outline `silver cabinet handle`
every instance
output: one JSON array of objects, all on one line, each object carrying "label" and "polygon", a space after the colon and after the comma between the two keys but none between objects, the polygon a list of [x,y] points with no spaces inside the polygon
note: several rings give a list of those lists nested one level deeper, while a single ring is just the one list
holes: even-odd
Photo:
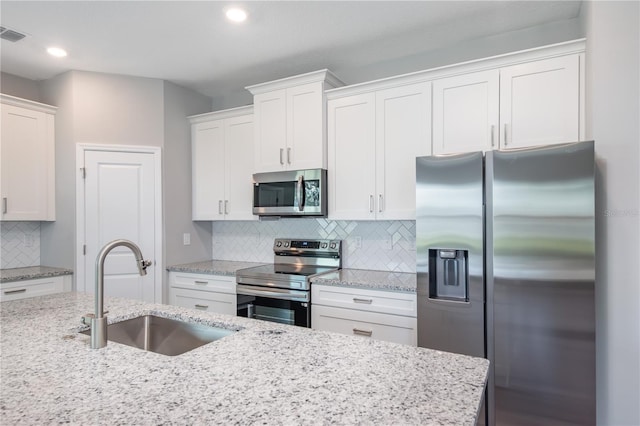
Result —
[{"label": "silver cabinet handle", "polygon": [[289,146],[287,149],[287,163],[290,164],[291,164],[291,149]]},{"label": "silver cabinet handle", "polygon": [[5,296],[6,295],[13,294],[24,293],[28,290],[23,288],[23,289],[12,290],[8,290],[4,291]]},{"label": "silver cabinet handle", "polygon": [[370,213],[373,213],[374,209],[374,196],[372,195],[370,195],[369,203],[369,207]]},{"label": "silver cabinet handle", "polygon": [[491,125],[490,131],[491,145],[493,147],[495,147],[495,125]]},{"label": "silver cabinet handle", "polygon": [[279,156],[280,160],[280,164],[283,165],[284,165],[283,157],[283,153],[284,149],[282,148],[280,148],[280,154]]},{"label": "silver cabinet handle", "polygon": [[224,205],[224,212],[225,214],[229,214],[228,205],[228,200],[225,200]]},{"label": "silver cabinet handle", "polygon": [[209,283],[206,281],[199,281],[198,280],[194,281],[195,284],[200,285],[206,285]]},{"label": "silver cabinet handle", "polygon": [[353,334],[355,335],[359,335],[369,337],[373,336],[372,335],[372,330],[364,330],[356,328],[353,328]]},{"label": "silver cabinet handle", "polygon": [[195,308],[198,309],[208,309],[209,306],[207,305],[195,304]]},{"label": "silver cabinet handle", "polygon": [[219,214],[223,214],[222,207],[222,200],[219,200],[219,206],[218,204],[219,210]]},{"label": "silver cabinet handle", "polygon": [[372,299],[355,298],[354,296],[353,301],[354,303],[367,304],[372,304]]},{"label": "silver cabinet handle", "polygon": [[303,204],[304,198],[304,187],[303,176],[299,174],[298,179],[296,186],[297,195],[298,203],[298,209],[299,211],[303,211],[304,203]]},{"label": "silver cabinet handle", "polygon": [[507,146],[508,142],[509,125],[506,123],[505,122],[504,129],[504,145]]},{"label": "silver cabinet handle", "polygon": [[379,194],[378,212],[380,212],[380,214],[383,210],[383,195],[381,194]]},{"label": "silver cabinet handle", "polygon": [[6,214],[8,210],[8,202],[7,197],[3,197],[3,214]]}]

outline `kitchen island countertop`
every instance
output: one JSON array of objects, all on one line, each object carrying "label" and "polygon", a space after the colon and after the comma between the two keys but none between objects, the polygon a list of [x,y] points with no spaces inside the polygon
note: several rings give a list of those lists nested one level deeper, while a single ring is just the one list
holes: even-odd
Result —
[{"label": "kitchen island countertop", "polygon": [[93,296],[81,293],[64,293],[54,295],[0,303],[1,357],[0,417],[7,424],[45,424],[60,423],[85,424],[356,424],[470,425],[475,423],[487,376],[488,360],[426,349],[243,318],[123,299],[106,298],[105,304],[111,323],[148,313],[238,330],[235,334],[175,357],[170,357],[111,342],[103,349],[91,350],[88,336],[78,333],[82,328],[80,316],[93,310]]}]

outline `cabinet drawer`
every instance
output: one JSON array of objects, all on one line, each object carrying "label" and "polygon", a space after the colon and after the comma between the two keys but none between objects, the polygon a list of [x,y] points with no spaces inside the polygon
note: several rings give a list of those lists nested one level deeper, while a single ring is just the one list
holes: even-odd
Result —
[{"label": "cabinet drawer", "polygon": [[65,291],[64,280],[64,276],[56,276],[58,277],[53,277],[31,280],[20,281],[5,283],[1,284],[0,301],[5,301],[22,299],[31,297],[40,296],[57,293]]},{"label": "cabinet drawer", "polygon": [[315,305],[321,305],[389,314],[416,317],[416,295],[412,293],[407,293],[351,288],[328,286],[312,284],[312,303]]},{"label": "cabinet drawer", "polygon": [[236,294],[223,293],[176,288],[170,288],[170,304],[187,308],[195,309],[224,314],[233,315],[237,315]]},{"label": "cabinet drawer", "polygon": [[206,291],[212,291],[224,293],[236,293],[236,284],[234,276],[222,276],[202,274],[194,274],[170,272],[170,286],[178,288]]},{"label": "cabinet drawer", "polygon": [[417,342],[417,322],[416,318],[346,309],[322,306],[312,305],[312,328],[319,330],[328,331],[357,336],[416,346]]}]

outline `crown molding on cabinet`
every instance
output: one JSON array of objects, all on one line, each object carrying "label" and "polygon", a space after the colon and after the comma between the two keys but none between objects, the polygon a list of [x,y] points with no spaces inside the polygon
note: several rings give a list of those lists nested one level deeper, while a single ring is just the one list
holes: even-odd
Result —
[{"label": "crown molding on cabinet", "polygon": [[58,108],[54,106],[41,103],[8,95],[0,93],[0,101],[2,104],[9,105],[26,108],[36,111],[42,112],[50,114],[55,114]]},{"label": "crown molding on cabinet", "polygon": [[330,88],[334,88],[344,86],[344,82],[327,69],[320,70],[277,80],[244,87],[254,95],[288,88],[292,86],[318,82],[325,82]]},{"label": "crown molding on cabinet", "polygon": [[195,124],[208,121],[236,117],[238,116],[252,114],[254,109],[252,104],[246,106],[238,107],[234,108],[211,112],[195,115],[187,117],[191,124]]},{"label": "crown molding on cabinet", "polygon": [[421,82],[432,81],[440,78],[514,65],[531,61],[585,52],[586,39],[580,39],[503,54],[430,69],[385,78],[332,89],[325,91],[327,99],[333,99],[376,91],[383,89]]}]

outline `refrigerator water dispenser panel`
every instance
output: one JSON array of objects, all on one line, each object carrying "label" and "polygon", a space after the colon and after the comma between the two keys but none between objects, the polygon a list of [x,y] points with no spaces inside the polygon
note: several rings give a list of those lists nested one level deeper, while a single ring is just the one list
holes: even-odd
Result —
[{"label": "refrigerator water dispenser panel", "polygon": [[444,249],[429,249],[429,266],[430,270],[429,279],[429,299],[441,299],[462,302],[469,302],[468,285],[468,250]]}]

